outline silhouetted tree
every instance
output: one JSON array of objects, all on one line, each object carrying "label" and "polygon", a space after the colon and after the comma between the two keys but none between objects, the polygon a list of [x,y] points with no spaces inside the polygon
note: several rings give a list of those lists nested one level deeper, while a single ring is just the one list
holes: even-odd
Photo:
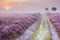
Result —
[{"label": "silhouetted tree", "polygon": [[51,9],[52,11],[56,11],[58,9],[56,7],[52,7]]},{"label": "silhouetted tree", "polygon": [[48,11],[48,8],[45,8],[46,11]]}]

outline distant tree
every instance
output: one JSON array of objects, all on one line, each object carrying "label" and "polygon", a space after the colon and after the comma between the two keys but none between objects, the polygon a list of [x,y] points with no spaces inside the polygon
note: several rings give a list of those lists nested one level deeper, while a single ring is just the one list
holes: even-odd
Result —
[{"label": "distant tree", "polygon": [[46,11],[48,11],[48,8],[45,8]]},{"label": "distant tree", "polygon": [[52,7],[51,9],[52,11],[56,11],[58,9],[56,7]]}]

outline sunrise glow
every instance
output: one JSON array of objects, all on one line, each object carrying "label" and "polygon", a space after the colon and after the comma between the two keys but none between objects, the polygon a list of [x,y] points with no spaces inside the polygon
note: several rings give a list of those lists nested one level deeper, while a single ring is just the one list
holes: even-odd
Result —
[{"label": "sunrise glow", "polygon": [[5,10],[8,10],[12,7],[9,6],[5,6]]}]

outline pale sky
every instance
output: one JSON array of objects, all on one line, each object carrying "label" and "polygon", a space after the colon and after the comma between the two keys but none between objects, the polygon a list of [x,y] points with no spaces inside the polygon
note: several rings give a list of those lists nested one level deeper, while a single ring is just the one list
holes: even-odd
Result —
[{"label": "pale sky", "polygon": [[23,9],[27,8],[26,9],[28,8],[33,9],[33,8],[40,9],[38,8],[42,9],[46,7],[50,8],[54,6],[58,8],[60,8],[60,0],[0,0],[0,9],[4,8],[9,9],[7,8],[15,9],[19,8],[18,9],[20,8]]},{"label": "pale sky", "polygon": [[0,0],[0,7],[3,6],[10,5],[14,6],[17,5],[22,6],[20,5],[26,6],[24,5],[28,6],[31,5],[29,6],[34,6],[41,7],[39,6],[44,7],[55,6],[60,7],[59,4],[60,4],[60,0]]}]

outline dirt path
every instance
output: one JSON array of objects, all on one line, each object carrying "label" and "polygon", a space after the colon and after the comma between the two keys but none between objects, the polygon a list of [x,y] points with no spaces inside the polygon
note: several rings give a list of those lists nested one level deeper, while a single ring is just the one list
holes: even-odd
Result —
[{"label": "dirt path", "polygon": [[34,33],[31,38],[31,40],[51,40],[50,27],[48,26],[46,16],[43,16],[41,23],[40,27],[39,25],[38,27]]},{"label": "dirt path", "polygon": [[23,35],[16,39],[17,40],[30,40],[31,37],[36,28],[40,22],[40,20],[38,20],[32,25],[30,25],[32,26],[28,29],[26,31]]}]

